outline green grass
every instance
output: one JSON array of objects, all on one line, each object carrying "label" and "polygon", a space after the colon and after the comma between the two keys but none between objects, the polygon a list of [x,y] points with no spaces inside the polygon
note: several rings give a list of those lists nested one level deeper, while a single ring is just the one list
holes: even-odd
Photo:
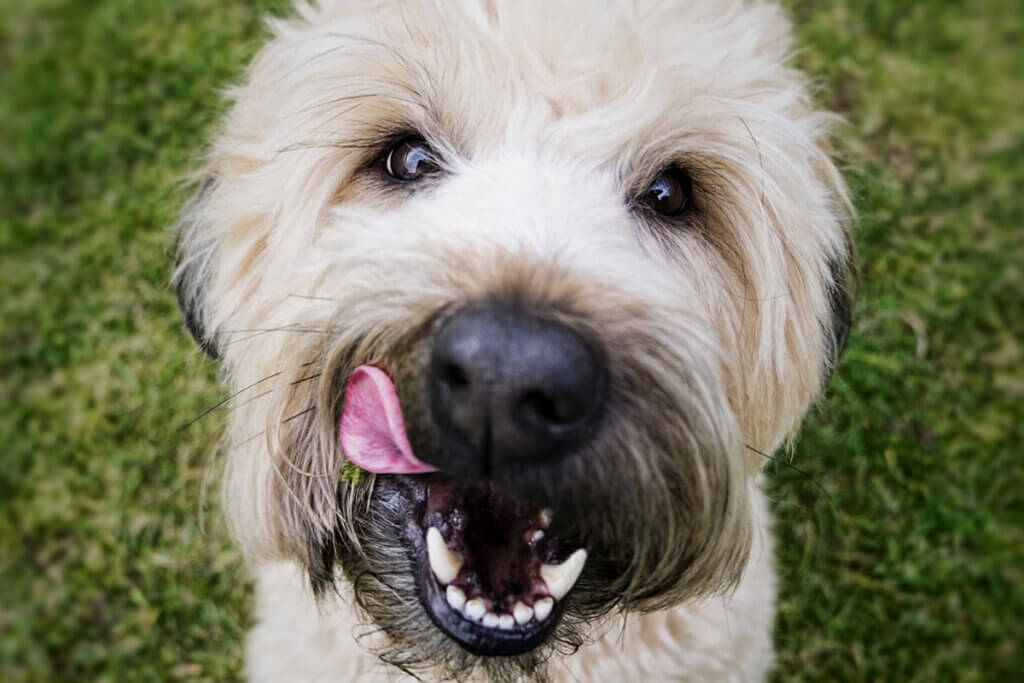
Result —
[{"label": "green grass", "polygon": [[[179,182],[200,152],[220,109],[217,91],[237,75],[263,34],[256,9],[283,3],[234,0],[33,0],[0,0],[0,611],[0,680],[224,680],[238,677],[250,587],[208,493],[209,455],[224,416],[215,414],[182,431],[179,427],[221,397],[212,364],[203,361],[183,332],[169,287],[169,226],[185,195]],[[769,469],[777,508],[783,583],[778,634],[781,681],[1009,681],[1024,673],[1024,483],[1021,442],[1024,402],[1024,13],[1014,0],[928,2],[796,0],[789,3],[800,23],[801,64],[821,79],[820,100],[848,116],[844,147],[861,219],[857,237],[863,273],[857,328],[827,400],[812,416],[793,457],[810,478],[776,465]]]}]

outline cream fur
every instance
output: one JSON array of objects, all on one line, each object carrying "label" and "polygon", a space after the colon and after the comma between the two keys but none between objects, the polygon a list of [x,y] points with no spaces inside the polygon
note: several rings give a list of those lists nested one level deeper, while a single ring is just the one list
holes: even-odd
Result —
[{"label": "cream fur", "polygon": [[[183,218],[179,285],[209,340],[219,348],[228,387],[242,392],[227,435],[224,501],[231,527],[257,578],[257,624],[249,639],[247,671],[255,681],[351,680],[357,674],[397,681],[401,673],[374,658],[374,636],[357,642],[367,618],[344,598],[315,603],[297,564],[303,539],[331,534],[356,512],[337,498],[341,458],[328,426],[338,397],[304,370],[336,342],[380,329],[384,344],[431,310],[491,292],[518,278],[574,290],[619,339],[636,329],[687,359],[697,421],[720,446],[692,456],[693,498],[709,505],[722,490],[741,492],[707,522],[709,552],[689,601],[656,613],[610,617],[577,654],[552,661],[547,672],[556,680],[761,681],[772,666],[771,630],[775,597],[770,521],[757,480],[765,453],[773,453],[791,437],[828,376],[835,352],[830,334],[836,269],[848,261],[847,204],[843,183],[824,146],[831,117],[812,108],[803,76],[785,65],[791,51],[789,23],[775,3],[708,0],[412,0],[408,2],[327,0],[298,6],[295,18],[272,21],[274,35],[231,96],[234,102],[202,172],[207,185]],[[383,134],[405,130],[425,133],[444,159],[449,176],[428,191],[399,196],[367,172]],[[673,230],[639,221],[627,203],[630,192],[672,161],[694,167],[703,215],[690,230]],[[623,315],[633,305],[646,312],[634,320]]]}]

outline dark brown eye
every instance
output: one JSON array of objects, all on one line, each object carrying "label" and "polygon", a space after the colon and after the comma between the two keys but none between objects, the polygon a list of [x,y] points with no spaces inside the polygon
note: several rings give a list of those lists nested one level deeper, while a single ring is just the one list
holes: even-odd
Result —
[{"label": "dark brown eye", "polygon": [[426,175],[437,172],[439,168],[433,151],[423,139],[418,137],[410,137],[400,141],[390,149],[385,160],[385,169],[392,178],[405,182],[418,180]]},{"label": "dark brown eye", "polygon": [[660,215],[671,217],[681,215],[692,202],[692,181],[688,173],[681,169],[673,168],[664,171],[656,177],[647,190],[640,198],[641,202]]}]

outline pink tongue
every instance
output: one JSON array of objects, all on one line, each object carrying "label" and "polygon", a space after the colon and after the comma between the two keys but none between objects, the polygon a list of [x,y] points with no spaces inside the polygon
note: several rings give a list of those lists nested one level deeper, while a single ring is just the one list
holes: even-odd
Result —
[{"label": "pink tongue", "polygon": [[347,386],[345,408],[340,423],[340,445],[346,458],[364,470],[374,473],[401,473],[406,474],[432,472],[437,469],[420,461],[414,456],[407,437],[399,401],[393,385],[387,374],[376,367],[364,365],[355,370]]}]

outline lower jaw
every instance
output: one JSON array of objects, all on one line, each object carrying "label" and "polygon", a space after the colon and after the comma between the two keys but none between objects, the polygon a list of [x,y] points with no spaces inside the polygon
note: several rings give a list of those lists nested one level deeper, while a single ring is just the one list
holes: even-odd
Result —
[{"label": "lower jaw", "polygon": [[421,602],[428,615],[437,627],[463,649],[473,655],[491,657],[508,657],[527,653],[544,643],[555,629],[561,616],[561,605],[557,605],[553,611],[544,621],[526,628],[518,627],[512,630],[488,627],[472,620],[448,604],[445,591],[431,575],[420,572],[419,585]]}]

